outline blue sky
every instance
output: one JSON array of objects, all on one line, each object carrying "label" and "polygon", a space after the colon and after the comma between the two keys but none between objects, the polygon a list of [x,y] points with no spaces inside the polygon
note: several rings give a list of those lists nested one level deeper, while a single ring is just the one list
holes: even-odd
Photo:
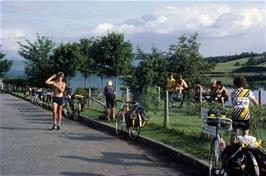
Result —
[{"label": "blue sky", "polygon": [[27,39],[34,41],[38,32],[41,35],[52,37],[57,42],[62,42],[77,41],[82,37],[100,36],[112,31],[124,33],[127,40],[131,41],[136,49],[137,46],[148,52],[153,45],[163,51],[167,51],[169,45],[177,42],[177,37],[183,34],[199,33],[199,41],[201,45],[200,51],[203,56],[210,56],[234,54],[244,52],[262,52],[266,50],[265,47],[265,1],[207,1],[124,1],[21,1],[11,1],[1,1],[1,40],[2,50],[6,53],[8,58],[19,58],[17,53],[18,49],[17,40],[22,42]]}]

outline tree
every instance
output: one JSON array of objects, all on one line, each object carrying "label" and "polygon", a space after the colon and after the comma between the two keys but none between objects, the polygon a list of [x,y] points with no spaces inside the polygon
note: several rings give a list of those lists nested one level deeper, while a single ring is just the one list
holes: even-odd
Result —
[{"label": "tree", "polygon": [[40,36],[37,33],[37,37],[36,41],[32,42],[28,40],[26,40],[26,44],[23,44],[19,42],[18,43],[20,47],[18,52],[25,60],[26,58],[26,66],[25,71],[28,77],[30,84],[41,87],[45,85],[45,81],[49,75],[51,75],[53,72],[50,65],[49,64],[49,58],[55,46],[55,44],[50,37]]},{"label": "tree", "polygon": [[6,55],[1,51],[0,52],[0,77],[4,76],[5,73],[10,70],[10,69],[12,65],[12,61],[5,59],[4,59]]},{"label": "tree", "polygon": [[[92,57],[96,62],[96,66],[98,70],[100,75],[115,76],[115,78],[118,76],[123,75],[127,75],[128,72],[129,74],[129,69],[131,66],[133,58],[133,52],[132,45],[129,41],[125,41],[124,36],[123,34],[117,33],[108,33],[107,35],[95,40],[93,43],[92,48]],[[117,88],[117,84],[115,87]]]},{"label": "tree", "polygon": [[78,43],[67,43],[65,44],[61,43],[58,47],[54,49],[49,61],[50,68],[53,73],[56,73],[60,71],[64,72],[66,78],[67,84],[68,86],[69,84],[69,78],[75,76],[76,72],[80,67],[81,63],[81,57],[80,48]]},{"label": "tree", "polygon": [[203,58],[199,52],[199,49],[200,45],[197,41],[198,33],[191,35],[188,39],[185,35],[181,35],[178,39],[178,44],[174,44],[170,46],[169,53],[168,52],[167,70],[174,73],[184,75],[182,76],[186,79],[190,86],[195,84],[197,80],[204,82],[206,82],[206,73],[207,73],[212,69],[214,65],[212,64],[208,64]]},{"label": "tree", "polygon": [[144,53],[141,49],[137,49],[136,59],[140,62],[137,66],[133,68],[131,72],[132,74],[132,78],[130,79],[125,79],[125,81],[130,88],[130,89],[133,94],[133,98],[141,101],[141,98],[144,98],[147,94],[149,87],[160,86],[164,86],[167,74],[166,71],[166,57],[164,53],[159,52],[157,48],[152,48],[152,52],[150,53]]},{"label": "tree", "polygon": [[81,38],[79,44],[81,55],[81,66],[80,64],[79,72],[84,76],[85,80],[85,89],[87,86],[87,78],[92,75],[97,73],[98,71],[96,65],[96,61],[93,59],[92,54],[93,51],[92,51],[91,47],[94,41],[94,39],[92,38],[89,39],[85,38]]}]

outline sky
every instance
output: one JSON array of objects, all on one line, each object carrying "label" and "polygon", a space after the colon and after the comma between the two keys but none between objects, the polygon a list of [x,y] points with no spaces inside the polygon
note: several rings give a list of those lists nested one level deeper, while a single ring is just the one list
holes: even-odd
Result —
[{"label": "sky", "polygon": [[109,0],[101,1],[64,1],[60,0],[48,1],[41,1],[37,0],[33,1],[13,0],[5,1],[1,0],[1,50],[7,54],[7,58],[14,59],[22,59],[17,53],[19,47],[17,41],[24,43],[26,39],[33,42],[36,38],[36,33],[42,36],[46,36],[51,37],[57,43],[78,41],[80,38],[105,35],[108,32],[117,32],[124,33],[126,39],[133,43],[134,48],[139,47],[148,53],[152,47],[156,47],[162,51],[167,51],[170,44],[177,44],[177,38],[183,34],[188,36],[196,32],[199,34],[198,42],[201,43],[200,52],[204,57],[213,56],[239,54],[242,52],[261,52],[265,51],[266,31],[265,23],[266,6],[264,1],[250,1],[246,0],[238,1],[218,1],[214,0],[206,1],[197,0],[191,1],[153,1],[149,0],[143,1],[138,0],[132,1],[113,1]]}]

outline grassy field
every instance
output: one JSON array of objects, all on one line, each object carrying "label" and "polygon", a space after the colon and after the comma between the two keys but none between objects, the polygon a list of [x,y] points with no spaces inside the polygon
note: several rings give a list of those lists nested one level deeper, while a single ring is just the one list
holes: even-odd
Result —
[{"label": "grassy field", "polygon": [[[244,59],[240,59],[236,60],[223,63],[218,63],[215,67],[213,71],[214,72],[212,73],[221,72],[229,74],[227,73],[233,73],[234,71],[235,70],[240,68],[244,66],[242,65],[245,65],[249,58],[242,58]],[[254,66],[250,66],[253,67],[266,67],[266,63],[264,63]],[[235,66],[237,62],[241,66]]]}]

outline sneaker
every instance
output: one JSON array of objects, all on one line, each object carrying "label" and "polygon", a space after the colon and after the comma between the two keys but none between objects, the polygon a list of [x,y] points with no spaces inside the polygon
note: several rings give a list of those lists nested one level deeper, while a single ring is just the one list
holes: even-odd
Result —
[{"label": "sneaker", "polygon": [[51,129],[52,130],[54,130],[56,126],[55,124],[54,124]]},{"label": "sneaker", "polygon": [[57,129],[58,130],[62,129],[61,128],[58,124]]}]

